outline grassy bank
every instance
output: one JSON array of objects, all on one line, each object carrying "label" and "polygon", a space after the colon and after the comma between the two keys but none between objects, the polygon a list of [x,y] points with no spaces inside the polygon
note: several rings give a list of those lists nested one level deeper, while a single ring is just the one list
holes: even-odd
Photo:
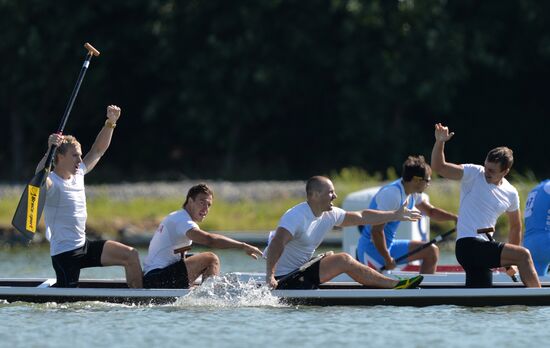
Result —
[{"label": "grassy bank", "polygon": [[[88,199],[88,229],[109,235],[115,234],[119,229],[130,227],[143,231],[153,231],[165,215],[180,208],[182,203],[182,198],[153,198],[141,197],[125,200],[111,199],[106,196],[98,196]],[[225,200],[221,197],[216,197],[208,218],[200,226],[206,230],[215,231],[225,230],[234,231],[269,230],[275,228],[280,217],[287,209],[303,200],[303,196],[299,197],[280,197],[268,200],[254,200],[245,198],[238,200]],[[351,168],[331,175],[334,181],[338,196],[336,205],[341,207],[343,199],[350,193],[368,187],[381,185],[382,174],[370,175],[363,171]],[[458,212],[459,196],[459,187],[458,183],[436,178],[426,192],[430,195],[430,201],[434,205],[453,212]],[[19,197],[11,196],[0,197],[0,227],[4,228],[9,226]],[[522,210],[528,192],[537,183],[521,178],[512,182],[520,192]],[[432,222],[432,233],[437,233],[449,228],[450,224]],[[507,233],[507,223],[505,218],[500,218],[496,228],[503,234]],[[390,179],[397,178],[395,171],[390,169],[384,176]]]}]

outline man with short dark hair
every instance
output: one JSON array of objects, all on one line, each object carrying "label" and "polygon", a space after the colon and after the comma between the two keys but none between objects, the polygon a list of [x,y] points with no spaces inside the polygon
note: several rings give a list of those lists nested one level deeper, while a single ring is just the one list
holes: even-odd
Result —
[{"label": "man with short dark hair", "polygon": [[[484,166],[472,164],[455,164],[446,162],[444,152],[444,144],[451,139],[454,134],[447,128],[440,123],[435,125],[435,142],[432,152],[431,164],[433,169],[445,178],[461,181],[460,203],[457,227],[457,238],[455,251],[457,259],[466,272],[466,287],[492,287],[492,268],[500,267],[517,266],[523,283],[528,287],[541,287],[528,249],[520,246],[522,226],[518,192],[505,178],[513,163],[513,151],[506,147],[499,147],[491,150],[486,157]],[[498,217],[506,211],[510,225],[508,243],[498,243],[479,231],[494,229]]]},{"label": "man with short dark hair", "polygon": [[343,273],[347,274],[356,281],[364,285],[380,288],[413,288],[419,285],[423,278],[419,276],[399,281],[387,277],[360,263],[346,253],[330,254],[315,262],[297,277],[285,277],[301,267],[309,261],[326,234],[335,226],[348,226],[383,223],[396,220],[416,220],[420,217],[419,213],[408,209],[403,205],[395,211],[384,211],[366,210],[354,212],[348,212],[333,206],[332,202],[337,196],[331,180],[322,176],[314,176],[307,181],[306,188],[306,201],[299,204],[288,210],[282,217],[276,230],[270,234],[269,243],[266,251],[267,255],[266,270],[266,282],[269,287],[280,289],[316,289],[321,284]]},{"label": "man with short dark hair", "polygon": [[[432,171],[423,156],[409,156],[403,164],[402,177],[380,188],[371,201],[369,208],[377,210],[394,210],[407,202],[409,209],[417,208],[424,214],[437,221],[457,221],[456,215],[439,208],[434,207],[428,202],[422,199],[422,194],[430,184]],[[361,235],[357,248],[357,256],[360,262],[370,265],[378,269],[382,267],[388,270],[396,268],[395,259],[423,245],[424,241],[419,241],[395,239],[396,232],[401,221],[392,221],[384,224],[361,226]],[[405,263],[415,260],[422,260],[420,273],[427,274],[435,273],[440,250],[434,243],[409,257],[401,263]]]},{"label": "man with short dark hair", "polygon": [[258,248],[242,242],[217,234],[206,232],[200,229],[197,223],[202,222],[206,217],[213,202],[213,191],[205,184],[198,184],[189,189],[182,209],[171,213],[163,220],[157,229],[150,243],[147,256],[144,262],[144,278],[143,282],[145,288],[189,288],[201,275],[203,280],[208,277],[218,275],[220,271],[220,261],[216,254],[209,252],[205,252],[186,257],[185,250],[190,248],[193,242],[214,248],[224,249],[228,248],[241,249],[255,259],[262,254]]}]

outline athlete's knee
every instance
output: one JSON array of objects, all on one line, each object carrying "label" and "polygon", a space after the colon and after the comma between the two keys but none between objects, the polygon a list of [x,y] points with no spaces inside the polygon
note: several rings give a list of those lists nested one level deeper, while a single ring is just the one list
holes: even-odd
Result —
[{"label": "athlete's knee", "polygon": [[532,263],[532,259],[531,254],[529,250],[523,247],[519,246],[514,246],[511,253],[509,253],[510,257],[510,261],[512,261],[512,264],[516,264],[519,265],[523,264]]},{"label": "athlete's knee", "polygon": [[205,257],[205,262],[210,266],[218,266],[220,265],[220,261],[218,256],[215,253],[211,252],[204,252],[203,255],[204,259]]},{"label": "athlete's knee", "polygon": [[437,261],[439,257],[439,249],[436,245],[432,244],[429,248],[428,246],[428,258],[431,260]]},{"label": "athlete's knee", "polygon": [[139,253],[135,248],[129,247],[129,249],[125,252],[125,256],[124,260],[126,265],[140,265],[139,254]]},{"label": "athlete's knee", "polygon": [[333,255],[338,258],[338,262],[346,266],[349,266],[357,262],[352,256],[347,253],[343,252]]},{"label": "athlete's knee", "polygon": [[525,262],[532,262],[532,257],[530,252],[527,248],[523,247],[519,247],[518,250],[518,255],[520,259],[520,261]]}]

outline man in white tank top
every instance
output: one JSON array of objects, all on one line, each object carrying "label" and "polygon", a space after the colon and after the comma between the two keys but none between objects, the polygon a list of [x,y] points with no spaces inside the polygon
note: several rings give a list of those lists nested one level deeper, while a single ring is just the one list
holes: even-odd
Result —
[{"label": "man in white tank top", "polygon": [[[538,279],[530,253],[526,248],[520,246],[522,225],[519,207],[519,197],[517,191],[505,178],[513,163],[513,154],[511,150],[505,147],[499,147],[492,150],[487,155],[484,166],[469,164],[455,164],[446,162],[444,152],[444,144],[451,139],[454,133],[450,133],[448,128],[439,123],[435,125],[435,142],[432,152],[431,165],[433,170],[446,178],[461,181],[460,203],[457,230],[458,234],[455,252],[458,260],[466,272],[466,287],[492,287],[492,268],[501,267],[518,266],[522,282],[528,287],[541,287]],[[508,218],[510,226],[508,237],[509,243],[500,243],[490,240],[486,235],[477,233],[480,230],[495,227],[497,219],[504,211]]]},{"label": "man in white tank top", "polygon": [[[119,265],[125,267],[127,282],[129,287],[138,288],[142,287],[142,273],[138,253],[135,249],[115,241],[87,241],[86,236],[86,221],[87,217],[84,178],[86,174],[92,171],[109,146],[116,123],[120,115],[121,110],[116,106],[112,105],[107,107],[107,119],[90,150],[83,159],[80,143],[72,136],[56,134],[50,135],[48,139],[48,147],[57,146],[54,162],[54,169],[46,179],[46,187],[47,193],[44,211],[46,230],[46,237],[50,242],[50,253],[57,278],[56,287],[77,287],[81,268]],[[49,148],[44,157],[37,166],[36,173],[44,167]]]},{"label": "man in white tank top", "polygon": [[220,262],[218,256],[211,252],[204,252],[187,257],[184,252],[189,249],[193,242],[214,248],[224,249],[229,248],[240,249],[255,259],[261,256],[261,251],[257,248],[246,243],[240,242],[218,234],[210,233],[201,230],[198,224],[205,219],[213,202],[213,192],[206,184],[198,184],[189,189],[182,209],[171,213],[162,221],[154,234],[149,246],[148,254],[144,262],[144,288],[189,288],[200,275],[203,279],[220,274]]},{"label": "man in white tank top", "polygon": [[331,180],[322,176],[314,176],[306,182],[306,201],[297,205],[290,209],[283,215],[275,232],[271,233],[266,251],[267,255],[266,268],[266,282],[271,288],[286,289],[313,289],[339,275],[345,273],[361,284],[381,288],[394,288],[398,289],[413,288],[420,284],[423,278],[421,275],[400,281],[394,280],[379,273],[368,266],[356,261],[354,257],[344,252],[328,255],[301,271],[295,271],[306,264],[322,241],[325,235],[336,226],[352,226],[385,223],[391,221],[409,221],[418,220],[421,216],[420,212],[406,208],[407,201],[396,211],[381,211],[369,209],[355,212],[348,212],[333,206],[332,202],[337,196]]}]

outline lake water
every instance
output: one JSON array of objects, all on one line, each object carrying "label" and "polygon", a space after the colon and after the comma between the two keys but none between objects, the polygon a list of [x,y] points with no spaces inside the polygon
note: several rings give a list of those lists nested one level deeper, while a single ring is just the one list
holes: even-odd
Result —
[{"label": "lake water", "polygon": [[[379,306],[371,307],[322,307],[281,305],[266,291],[245,287],[239,291],[217,297],[206,297],[203,291],[169,305],[127,306],[95,302],[85,302],[70,304],[58,304],[0,303],[0,346],[51,347],[96,347],[101,346],[134,347],[164,346],[169,347],[195,346],[206,347],[317,347],[328,344],[343,347],[486,347],[491,346],[506,347],[545,346],[550,338],[550,307],[534,307],[516,306],[477,308],[453,306],[435,306],[423,308]],[[17,250],[0,249],[0,277],[54,277],[47,248],[22,248]],[[264,272],[265,261],[255,261],[244,254],[232,251],[217,250],[222,262],[222,272],[242,271]],[[122,268],[110,267],[83,270],[81,278],[124,278]],[[447,254],[442,256],[444,262],[453,262],[453,255]],[[142,259],[146,251],[141,250]]]}]

